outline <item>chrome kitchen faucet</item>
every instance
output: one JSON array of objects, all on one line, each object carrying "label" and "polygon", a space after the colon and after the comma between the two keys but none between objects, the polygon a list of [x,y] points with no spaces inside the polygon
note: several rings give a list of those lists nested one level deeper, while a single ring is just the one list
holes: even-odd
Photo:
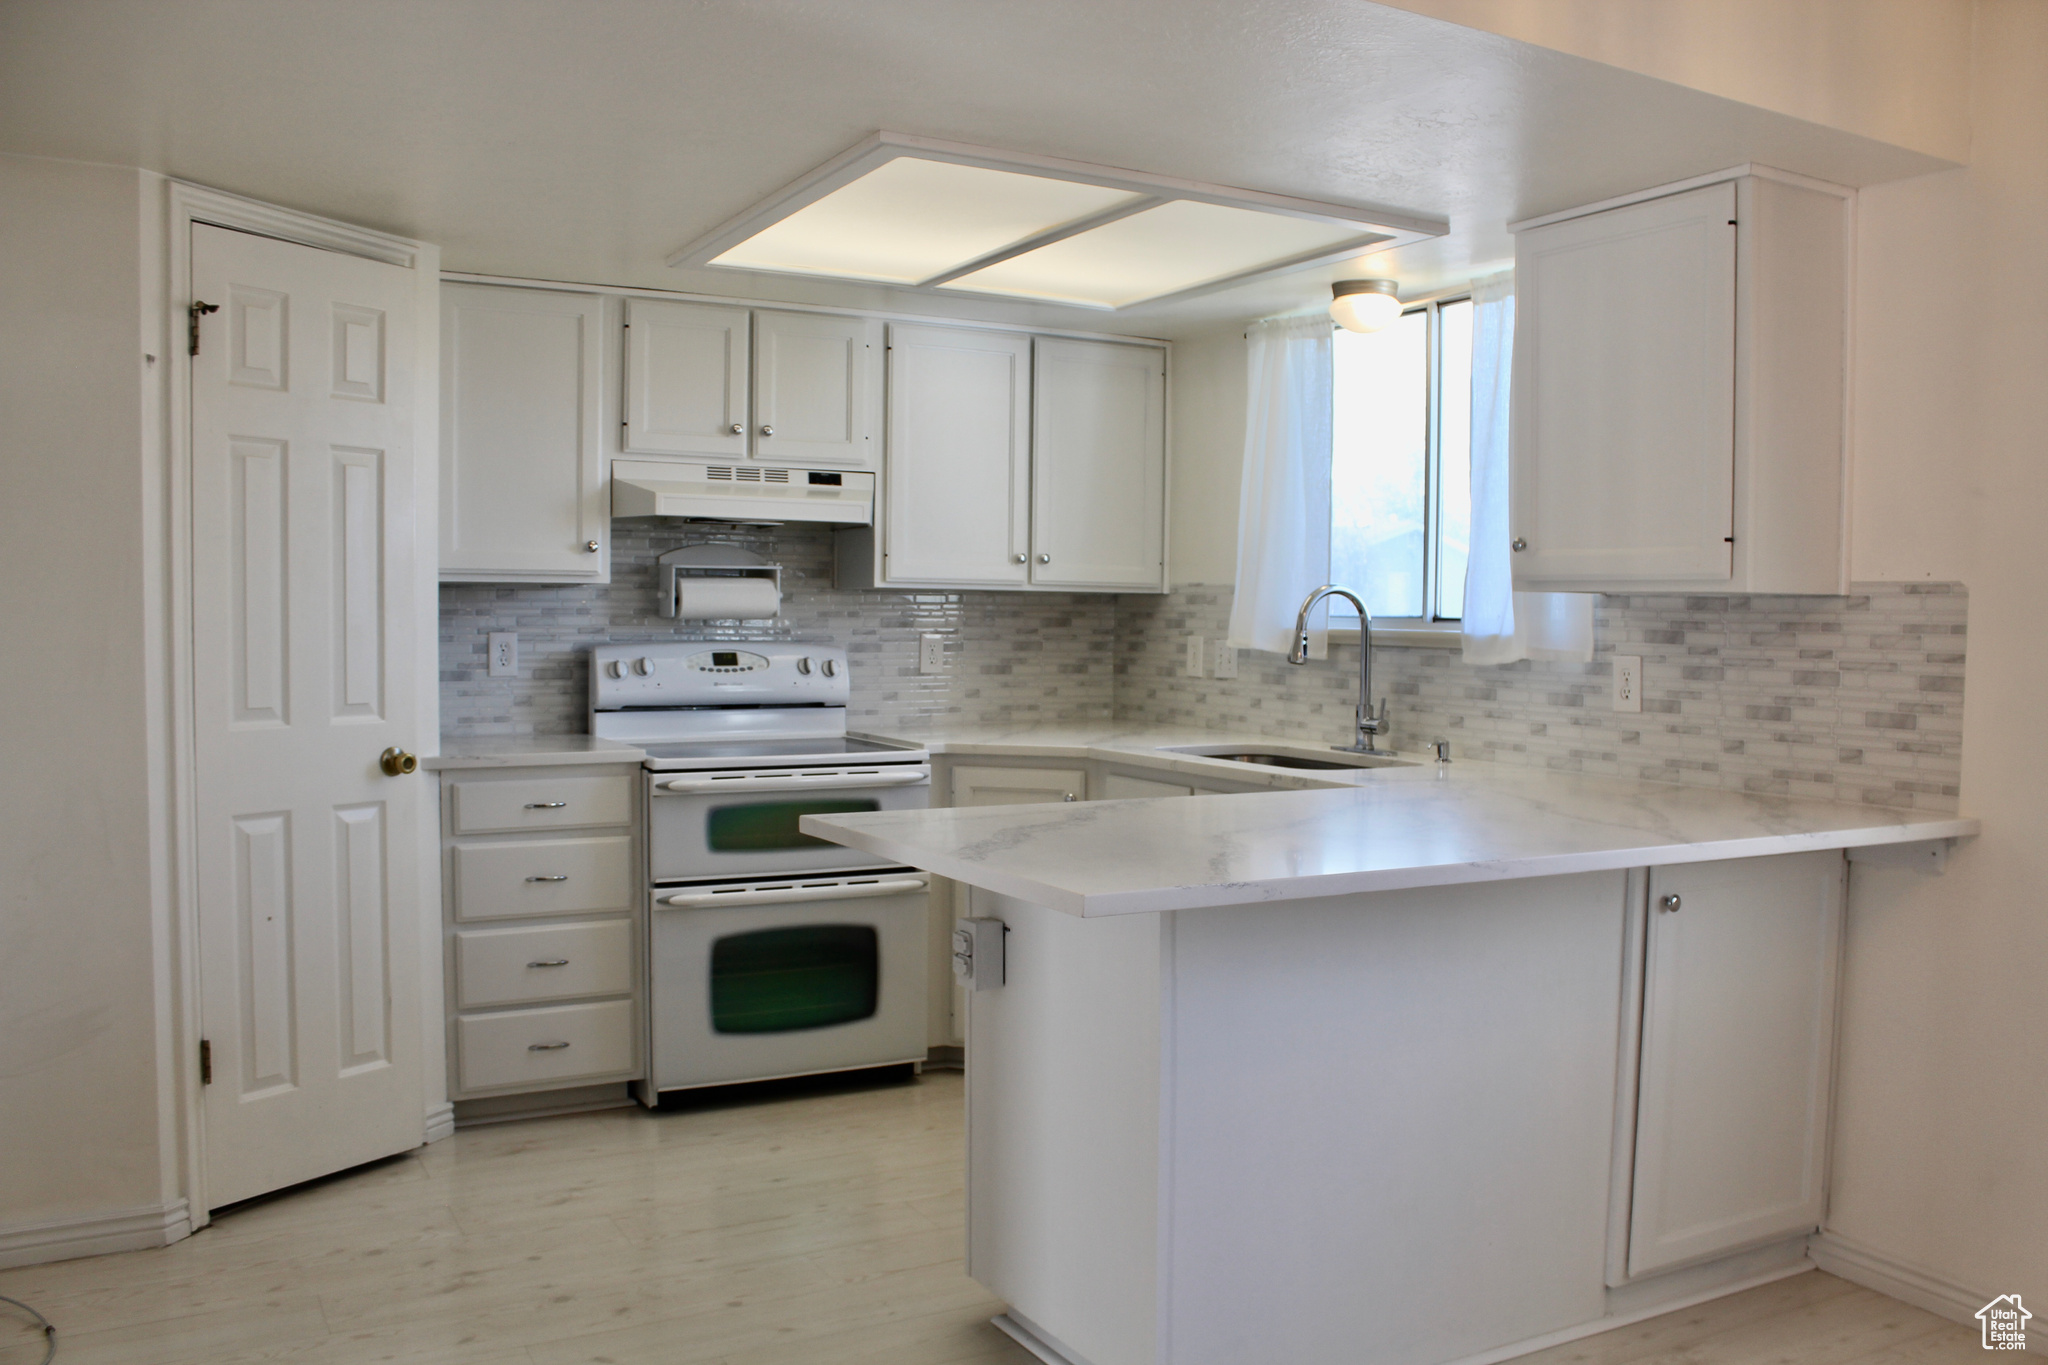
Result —
[{"label": "chrome kitchen faucet", "polygon": [[1355,714],[1357,731],[1354,742],[1347,746],[1330,746],[1335,750],[1365,754],[1382,754],[1391,752],[1374,747],[1373,737],[1390,732],[1386,700],[1381,698],[1378,715],[1374,714],[1371,703],[1371,620],[1368,611],[1358,596],[1332,583],[1315,588],[1304,600],[1298,613],[1295,629],[1296,641],[1286,660],[1291,664],[1300,665],[1307,663],[1309,646],[1308,616],[1320,600],[1331,595],[1342,596],[1356,608],[1360,624],[1360,669],[1359,698]]}]

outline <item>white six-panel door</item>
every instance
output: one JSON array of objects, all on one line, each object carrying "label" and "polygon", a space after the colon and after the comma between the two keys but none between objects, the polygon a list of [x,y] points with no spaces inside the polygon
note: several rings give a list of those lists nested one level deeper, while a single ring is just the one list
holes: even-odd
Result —
[{"label": "white six-panel door", "polygon": [[194,710],[202,1031],[211,1049],[211,1084],[204,1089],[206,1206],[220,1206],[413,1147],[423,1140],[416,855],[424,776],[385,776],[380,751],[415,748],[416,529],[412,519],[414,276],[399,267],[210,226],[192,228],[193,296],[222,310],[205,320],[192,374]]}]

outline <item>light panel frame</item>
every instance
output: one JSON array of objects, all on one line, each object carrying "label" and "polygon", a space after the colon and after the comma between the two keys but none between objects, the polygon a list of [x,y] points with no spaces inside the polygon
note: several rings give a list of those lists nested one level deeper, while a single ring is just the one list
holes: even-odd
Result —
[{"label": "light panel frame", "polygon": [[747,270],[751,273],[787,273],[809,279],[836,278],[855,282],[857,277],[769,271],[757,266],[713,265],[714,258],[893,159],[905,156],[1070,181],[1130,192],[1144,197],[1015,242],[914,284],[887,287],[937,293],[943,285],[987,267],[1171,201],[1186,200],[1302,218],[1356,229],[1356,235],[1316,250],[1116,307],[957,287],[942,291],[953,298],[973,297],[1111,312],[1151,306],[1229,288],[1257,278],[1353,258],[1363,252],[1388,250],[1448,233],[1446,219],[1365,205],[1327,203],[1096,165],[1067,159],[1003,151],[882,130],[666,257],[669,267]]}]

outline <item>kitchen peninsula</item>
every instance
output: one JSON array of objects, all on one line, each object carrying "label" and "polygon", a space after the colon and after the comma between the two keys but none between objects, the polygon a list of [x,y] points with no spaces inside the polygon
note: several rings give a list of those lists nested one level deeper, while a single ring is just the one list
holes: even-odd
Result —
[{"label": "kitchen peninsula", "polygon": [[806,817],[804,830],[968,885],[970,915],[1000,921],[1001,971],[982,961],[968,1011],[969,1272],[1011,1305],[998,1323],[1046,1360],[1085,1365],[1235,1365],[1254,1360],[1395,1365],[1491,1361],[1807,1268],[1804,1245],[1822,1215],[1847,854],[1892,877],[1937,872],[1949,841],[1978,832],[1975,820],[1631,781],[1434,764],[1362,772],[1346,789]]}]

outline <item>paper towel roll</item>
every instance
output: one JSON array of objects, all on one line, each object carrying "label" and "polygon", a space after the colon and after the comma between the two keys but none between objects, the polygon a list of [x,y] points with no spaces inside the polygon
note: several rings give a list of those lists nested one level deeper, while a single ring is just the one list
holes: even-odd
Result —
[{"label": "paper towel roll", "polygon": [[700,577],[678,576],[678,619],[754,619],[775,617],[780,611],[780,594],[772,580],[758,577]]}]

